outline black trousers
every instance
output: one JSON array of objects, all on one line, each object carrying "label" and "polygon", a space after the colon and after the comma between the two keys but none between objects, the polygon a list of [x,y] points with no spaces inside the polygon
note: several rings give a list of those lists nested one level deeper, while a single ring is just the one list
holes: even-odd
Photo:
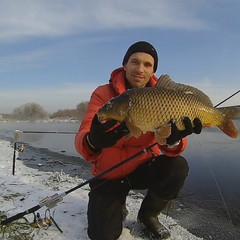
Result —
[{"label": "black trousers", "polygon": [[91,240],[113,240],[118,239],[122,231],[122,222],[123,220],[122,207],[125,203],[126,197],[131,189],[136,189],[141,190],[145,189],[162,199],[167,200],[175,199],[183,186],[189,170],[187,162],[182,156],[174,157],[168,157],[164,155],[160,155],[152,159],[151,159],[139,167],[126,178],[118,180],[107,180],[99,179],[90,183],[91,190],[89,194],[88,213],[88,235]]}]

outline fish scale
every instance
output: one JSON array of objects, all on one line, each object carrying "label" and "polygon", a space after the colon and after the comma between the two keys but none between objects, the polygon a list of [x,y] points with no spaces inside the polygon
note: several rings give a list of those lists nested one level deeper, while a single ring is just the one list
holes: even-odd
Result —
[{"label": "fish scale", "polygon": [[203,106],[194,99],[194,96],[186,93],[185,96],[181,96],[185,94],[178,94],[177,92],[164,89],[158,89],[150,88],[145,91],[140,92],[136,89],[138,93],[136,94],[133,93],[130,99],[132,107],[129,110],[129,116],[133,121],[136,125],[143,129],[145,128],[154,130],[164,124],[167,124],[170,120],[174,120],[177,126],[180,130],[184,129],[184,124],[183,126],[182,120],[184,116],[188,116],[192,120],[196,117],[202,119],[204,125],[204,119],[208,123],[209,121],[206,116],[204,116],[205,111],[197,111]]},{"label": "fish scale", "polygon": [[238,131],[232,120],[237,111],[226,112],[214,108],[210,99],[206,94],[194,87],[178,83],[172,81],[168,75],[162,75],[155,87],[136,88],[130,89],[118,96],[112,99],[101,108],[97,112],[99,120],[114,119],[120,122],[125,121],[131,135],[137,138],[143,133],[150,131],[154,132],[158,143],[162,145],[166,143],[166,138],[171,134],[171,126],[170,121],[174,121],[179,130],[183,130],[185,127],[182,121],[184,117],[188,117],[192,122],[195,118],[199,118],[202,123],[203,127],[208,127],[217,126],[226,134],[231,137],[236,138],[238,134]]}]

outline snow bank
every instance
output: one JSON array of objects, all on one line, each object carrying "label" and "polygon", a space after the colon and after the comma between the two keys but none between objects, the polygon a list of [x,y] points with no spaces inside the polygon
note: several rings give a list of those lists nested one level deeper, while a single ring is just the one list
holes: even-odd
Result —
[{"label": "snow bank", "polygon": [[[51,196],[55,193],[62,193],[78,185],[84,181],[75,174],[69,174],[73,172],[81,171],[80,166],[64,163],[57,159],[25,149],[24,154],[17,160],[16,169],[16,175],[12,176],[12,168],[13,148],[10,142],[4,140],[0,140],[0,211],[5,212],[8,217],[32,207],[38,205],[39,201],[47,196]],[[87,226],[87,220],[86,215],[89,189],[87,185],[79,189],[64,197],[63,201],[50,211],[54,214],[54,218],[64,233],[60,233],[54,225],[50,226],[47,230],[41,229],[34,230],[34,240],[42,239],[49,240],[76,240],[80,239],[83,240],[88,239],[86,232]],[[124,228],[120,240],[141,239],[146,239],[143,234],[136,220],[136,215],[142,200],[143,195],[130,192],[127,202],[127,207],[130,213],[124,223]],[[190,233],[171,218],[161,214],[160,217],[161,222],[170,230],[172,236],[171,240],[195,240],[200,239]],[[44,217],[46,208],[44,207],[38,211]],[[30,220],[34,219],[31,214],[26,217]],[[47,165],[48,170],[41,168],[45,165]]]}]

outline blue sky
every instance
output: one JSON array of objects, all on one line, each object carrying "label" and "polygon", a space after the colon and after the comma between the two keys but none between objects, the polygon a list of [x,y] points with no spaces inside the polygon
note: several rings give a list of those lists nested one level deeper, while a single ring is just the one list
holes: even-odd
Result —
[{"label": "blue sky", "polygon": [[[133,43],[140,40],[150,41],[158,51],[159,63],[156,77],[168,73],[174,81],[192,85],[204,91],[212,100],[216,104],[240,89],[240,14],[240,0],[234,0],[123,0],[119,1],[107,0],[35,0],[0,0],[0,113],[11,113],[14,108],[26,103],[35,102],[41,105],[50,113],[57,111],[58,109],[75,108],[78,103],[89,100],[90,94],[98,85],[107,83],[111,72],[121,65],[123,57],[128,47]],[[240,93],[223,105],[223,106],[240,104]]]}]

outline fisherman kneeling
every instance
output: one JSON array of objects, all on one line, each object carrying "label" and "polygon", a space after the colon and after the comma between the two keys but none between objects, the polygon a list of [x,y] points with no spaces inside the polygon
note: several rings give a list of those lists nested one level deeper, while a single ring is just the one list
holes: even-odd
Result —
[{"label": "fisherman kneeling", "polygon": [[[138,214],[138,220],[151,239],[166,239],[170,237],[169,231],[159,222],[158,217],[161,212],[168,204],[168,202],[176,198],[183,186],[188,173],[188,166],[187,162],[180,154],[185,150],[187,143],[186,136],[195,133],[200,133],[202,129],[202,125],[200,119],[194,119],[194,128],[190,120],[187,116],[183,121],[185,126],[185,130],[179,131],[173,121],[171,124],[171,135],[166,139],[167,145],[155,145],[148,151],[135,157],[134,159],[107,173],[100,178],[90,183],[91,190],[89,194],[88,213],[88,235],[91,240],[114,240],[119,238],[122,232],[123,222],[127,214],[126,203],[126,198],[130,190],[139,189],[147,189],[147,193],[141,204]],[[153,132],[147,132],[143,134],[138,138],[126,136],[129,132],[124,122],[119,125],[114,119],[103,123],[99,122],[96,114],[99,109],[112,98],[117,96],[131,88],[154,87],[158,79],[154,74],[156,72],[158,63],[158,56],[154,47],[147,42],[141,41],[130,46],[125,55],[122,63],[123,67],[117,69],[112,72],[109,83],[99,87],[93,92],[86,112],[75,139],[75,146],[77,151],[88,161],[92,162],[92,174],[95,176],[102,173],[142,150],[147,148],[156,142]]]}]

